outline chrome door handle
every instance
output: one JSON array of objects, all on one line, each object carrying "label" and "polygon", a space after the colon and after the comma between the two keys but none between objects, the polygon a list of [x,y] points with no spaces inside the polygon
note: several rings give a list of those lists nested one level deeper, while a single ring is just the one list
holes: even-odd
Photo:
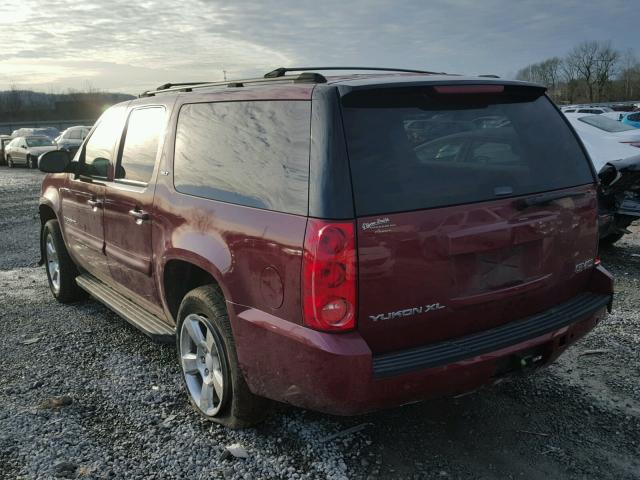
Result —
[{"label": "chrome door handle", "polygon": [[94,210],[102,207],[102,203],[100,200],[90,199],[88,201],[87,199],[87,204],[93,208]]},{"label": "chrome door handle", "polygon": [[139,224],[145,221],[149,220],[149,213],[142,210],[132,209],[128,213],[135,218],[137,223]]}]

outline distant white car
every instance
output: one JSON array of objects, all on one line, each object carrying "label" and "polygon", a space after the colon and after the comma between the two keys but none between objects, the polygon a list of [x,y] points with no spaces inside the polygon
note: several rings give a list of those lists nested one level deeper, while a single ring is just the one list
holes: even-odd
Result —
[{"label": "distant white car", "polygon": [[91,126],[74,126],[68,128],[55,138],[55,141],[59,149],[69,151],[75,152],[85,139],[91,129]]},{"label": "distant white car", "polygon": [[580,137],[588,151],[596,170],[599,171],[608,162],[612,160],[618,160],[640,155],[640,130],[603,115],[589,115],[573,113],[569,113],[565,115]]},{"label": "distant white car", "polygon": [[594,114],[601,114],[614,112],[614,110],[608,107],[597,106],[581,105],[572,105],[560,108],[563,113],[571,113]]}]

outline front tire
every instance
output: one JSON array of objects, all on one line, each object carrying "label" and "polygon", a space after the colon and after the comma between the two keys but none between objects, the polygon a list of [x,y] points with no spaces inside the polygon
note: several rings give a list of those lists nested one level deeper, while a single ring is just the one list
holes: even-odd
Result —
[{"label": "front tire", "polygon": [[9,168],[14,168],[14,164],[12,159],[11,156],[7,155],[6,160],[7,158],[7,164]]},{"label": "front tire", "polygon": [[206,419],[234,429],[253,425],[263,420],[268,412],[269,401],[251,393],[239,368],[235,346],[224,298],[218,287],[211,285],[206,285],[197,288],[186,294],[179,308],[176,340],[178,359],[183,371],[183,378],[192,406]]},{"label": "front tire", "polygon": [[80,299],[85,296],[84,292],[76,283],[75,279],[78,275],[78,270],[69,255],[63,240],[58,221],[53,219],[46,222],[43,228],[41,240],[43,246],[41,246],[50,289],[56,300],[62,303],[70,303]]},{"label": "front tire", "polygon": [[27,158],[27,168],[32,169],[36,169],[37,167],[37,158],[32,157],[34,156],[29,155]]}]

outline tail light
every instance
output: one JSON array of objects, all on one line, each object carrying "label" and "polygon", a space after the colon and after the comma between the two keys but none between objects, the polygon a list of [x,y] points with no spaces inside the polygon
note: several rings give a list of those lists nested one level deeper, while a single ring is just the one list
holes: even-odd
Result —
[{"label": "tail light", "polygon": [[303,313],[304,323],[311,328],[324,331],[347,331],[355,328],[356,305],[356,258],[354,224],[350,222],[333,222],[314,219],[309,219],[305,236],[303,264]]},{"label": "tail light", "polygon": [[626,141],[624,142],[620,142],[631,146],[640,148],[640,141]]}]

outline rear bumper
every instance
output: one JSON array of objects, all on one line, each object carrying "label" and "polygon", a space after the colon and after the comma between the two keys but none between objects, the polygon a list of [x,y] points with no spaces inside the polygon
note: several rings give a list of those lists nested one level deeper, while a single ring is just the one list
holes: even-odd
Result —
[{"label": "rear bumper", "polygon": [[587,333],[605,316],[612,299],[612,279],[602,267],[597,267],[594,272],[591,291],[538,315],[515,321],[498,328],[450,341],[409,350],[374,356],[358,332],[343,334],[325,334],[291,323],[257,310],[249,309],[232,315],[239,362],[250,389],[256,394],[301,407],[339,415],[351,415],[426,399],[461,394],[494,382],[514,369],[515,364],[524,359],[531,359],[538,366],[549,364],[569,346]]}]

